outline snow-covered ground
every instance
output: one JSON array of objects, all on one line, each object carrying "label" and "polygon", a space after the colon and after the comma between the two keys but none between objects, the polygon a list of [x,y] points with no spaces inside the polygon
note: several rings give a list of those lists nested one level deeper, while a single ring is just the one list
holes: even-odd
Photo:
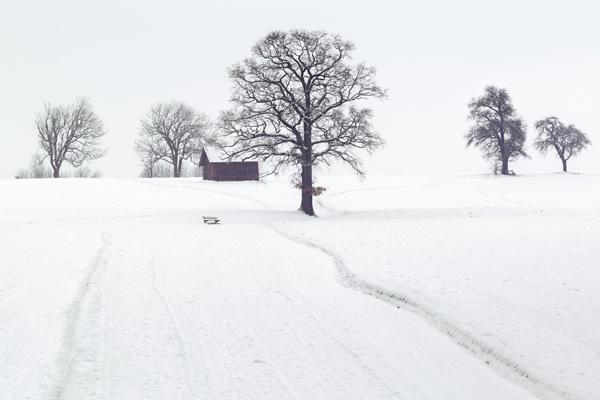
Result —
[{"label": "snow-covered ground", "polygon": [[[0,356],[0,399],[511,399],[600,399],[600,176],[559,174],[508,178],[488,176],[374,176],[361,183],[352,177],[324,177],[319,183],[329,188],[317,207],[320,218],[307,218],[294,211],[299,196],[285,181],[264,183],[217,183],[191,179],[115,180],[0,180]],[[202,214],[222,217],[222,226],[202,225]]]},{"label": "snow-covered ground", "polygon": [[454,177],[424,176],[375,181],[362,187],[334,191],[322,202],[330,209],[340,210],[340,215],[322,220],[318,230],[304,224],[287,224],[286,230],[296,232],[297,238],[317,244],[338,260],[342,270],[351,275],[348,280],[363,290],[393,303],[399,301],[428,320],[440,330],[449,332],[456,340],[504,375],[546,396],[557,394],[565,398],[600,399],[600,176],[558,174],[520,177]]}]

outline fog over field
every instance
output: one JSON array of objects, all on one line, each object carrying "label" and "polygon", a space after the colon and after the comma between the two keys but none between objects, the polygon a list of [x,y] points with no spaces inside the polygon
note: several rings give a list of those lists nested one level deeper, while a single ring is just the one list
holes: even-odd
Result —
[{"label": "fog over field", "polygon": [[[554,114],[589,134],[593,143],[600,143],[597,94],[600,90],[600,29],[596,20],[600,7],[595,1],[515,1],[492,2],[471,0],[406,2],[382,1],[305,1],[300,8],[293,2],[269,1],[120,1],[110,0],[98,2],[26,0],[0,3],[0,137],[6,150],[0,160],[0,177],[10,178],[27,163],[36,146],[34,114],[42,110],[44,102],[71,103],[77,95],[88,96],[109,132],[103,141],[110,151],[94,165],[108,177],[138,176],[140,169],[132,146],[141,119],[154,103],[176,99],[188,102],[214,118],[228,106],[231,86],[226,69],[249,55],[250,47],[271,29],[321,29],[344,36],[356,43],[355,59],[378,67],[378,82],[389,91],[388,101],[374,101],[375,126],[388,145],[366,161],[368,171],[373,173],[434,172],[487,172],[488,165],[474,148],[465,152],[463,136],[468,128],[467,103],[491,83],[509,89],[517,109],[529,126],[529,148],[534,158],[517,162],[515,170],[523,172],[547,172],[561,170],[553,156],[541,157],[531,147],[534,121]],[[600,171],[600,147],[594,146],[572,162],[573,171]]]}]

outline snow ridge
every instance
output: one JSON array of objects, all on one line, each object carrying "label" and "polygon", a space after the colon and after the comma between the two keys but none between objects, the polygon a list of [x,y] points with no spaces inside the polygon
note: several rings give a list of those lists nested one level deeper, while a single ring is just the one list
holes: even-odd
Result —
[{"label": "snow ridge", "polygon": [[63,340],[62,349],[58,357],[58,364],[62,371],[52,398],[61,400],[71,398],[71,392],[74,388],[74,398],[78,397],[77,391],[83,389],[86,395],[93,398],[98,394],[97,390],[100,383],[95,379],[91,382],[87,378],[97,376],[98,360],[101,350],[98,343],[102,305],[101,295],[98,285],[105,266],[105,254],[110,244],[108,234],[103,233],[100,247],[94,259],[88,268],[76,294],[67,311],[67,324]]},{"label": "snow ridge", "polygon": [[269,226],[273,231],[286,238],[300,244],[320,251],[333,259],[340,283],[344,286],[381,300],[397,308],[410,311],[424,318],[437,329],[448,336],[459,345],[464,348],[484,362],[500,375],[512,382],[520,385],[541,399],[550,400],[580,400],[576,397],[544,381],[526,368],[513,360],[509,356],[488,345],[483,341],[475,337],[427,306],[416,301],[405,295],[390,291],[361,279],[346,266],[341,255],[322,245],[304,237],[296,236],[273,226]]}]

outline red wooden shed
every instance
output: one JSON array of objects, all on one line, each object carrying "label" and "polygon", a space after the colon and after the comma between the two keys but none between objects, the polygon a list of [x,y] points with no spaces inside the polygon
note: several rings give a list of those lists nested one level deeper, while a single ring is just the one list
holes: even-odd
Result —
[{"label": "red wooden shed", "polygon": [[242,161],[220,162],[214,162],[210,160],[206,149],[203,149],[200,158],[199,165],[203,170],[203,180],[226,181],[238,181],[259,180],[259,171],[258,162],[254,161]]}]

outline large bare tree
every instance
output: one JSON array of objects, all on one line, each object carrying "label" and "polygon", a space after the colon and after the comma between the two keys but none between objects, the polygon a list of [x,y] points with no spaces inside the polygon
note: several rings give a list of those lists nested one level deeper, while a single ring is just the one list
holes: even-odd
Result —
[{"label": "large bare tree", "polygon": [[172,165],[174,177],[180,177],[184,160],[190,160],[199,153],[204,145],[211,143],[210,123],[206,116],[185,103],[179,102],[169,102],[167,103],[159,103],[152,107],[148,114],[141,122],[141,128],[136,145],[136,150],[145,166],[149,163],[153,165],[162,160]]},{"label": "large bare tree", "polygon": [[483,96],[472,100],[469,105],[469,118],[474,121],[474,125],[466,135],[467,146],[474,145],[481,148],[487,158],[501,164],[501,174],[509,175],[509,161],[527,155],[524,149],[526,134],[526,126],[522,119],[518,117],[507,90],[488,85]]},{"label": "large bare tree", "polygon": [[308,215],[314,215],[313,200],[313,167],[322,164],[328,165],[337,160],[343,161],[361,175],[364,171],[355,150],[364,149],[370,152],[384,143],[371,126],[372,112],[367,108],[358,108],[356,101],[385,97],[385,92],[375,81],[375,69],[362,63],[350,64],[351,56],[354,46],[351,42],[322,31],[293,30],[288,32],[275,31],[270,33],[252,48],[251,56],[230,69],[229,74],[234,84],[232,99],[234,108],[223,113],[219,119],[225,154],[230,159],[256,159],[268,162],[272,166],[271,173],[278,171],[281,167],[291,165],[299,169],[301,177],[301,210]]},{"label": "large bare tree", "polygon": [[573,156],[579,153],[592,143],[584,132],[582,132],[573,125],[564,125],[557,117],[553,116],[541,120],[536,122],[535,126],[538,132],[538,135],[534,145],[539,150],[545,154],[549,149],[554,148],[559,158],[561,159],[563,171],[567,173],[567,161]]},{"label": "large bare tree", "polygon": [[36,116],[36,124],[40,146],[44,154],[44,159],[48,159],[53,172],[53,178],[59,178],[60,170],[64,162],[68,163],[77,168],[87,161],[101,157],[105,152],[100,146],[99,141],[106,133],[100,119],[93,110],[91,103],[85,98],[78,98],[74,104],[65,106],[61,105],[56,106],[46,103],[44,110]]}]

